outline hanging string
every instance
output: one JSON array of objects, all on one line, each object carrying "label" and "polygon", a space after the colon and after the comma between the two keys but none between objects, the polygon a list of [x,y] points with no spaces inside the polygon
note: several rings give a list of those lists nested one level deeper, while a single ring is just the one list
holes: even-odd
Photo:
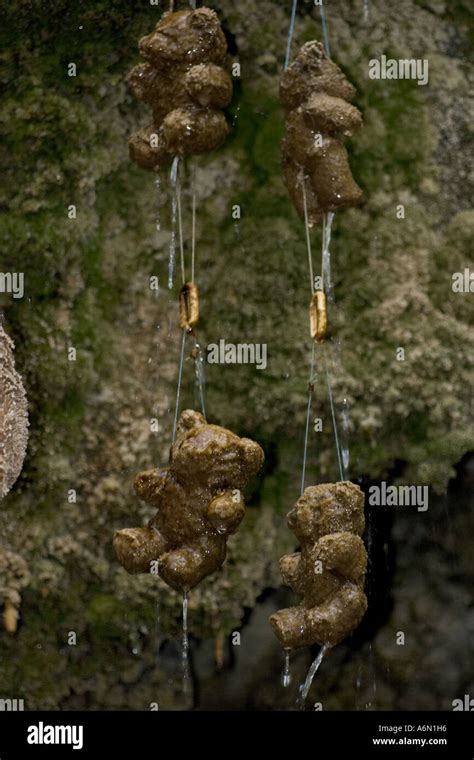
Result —
[{"label": "hanging string", "polygon": [[[312,404],[314,388],[315,349],[315,345],[313,341],[311,352],[309,381],[308,382],[308,395],[306,415],[304,445],[301,484],[301,495],[304,493],[308,447],[309,431]],[[312,252],[310,230],[308,217],[305,178],[302,174],[301,180],[303,193],[304,215],[309,269],[311,294],[314,294],[314,282],[312,258]]]},{"label": "hanging string", "polygon": [[305,177],[303,175],[302,180],[303,197],[304,209],[304,216],[306,237],[308,257],[308,261],[310,278],[310,285],[311,293],[313,296],[314,290],[314,280],[312,259],[312,255],[311,240],[307,206],[306,187]]},{"label": "hanging string", "polygon": [[284,66],[284,70],[286,71],[289,65],[290,60],[292,43],[294,32],[296,15],[298,0],[293,0],[291,15],[290,24],[287,41],[287,45]]},{"label": "hanging string", "polygon": [[[206,417],[206,411],[204,393],[205,380],[204,373],[204,358],[202,348],[197,340],[195,346],[194,358],[195,366],[195,379],[197,390],[199,403],[203,416]],[[196,169],[194,165],[192,176],[192,219],[191,254],[191,281],[194,282],[195,272],[196,244]]]},{"label": "hanging string", "polygon": [[196,228],[196,172],[195,167],[193,167],[192,188],[192,250],[191,273],[191,282],[194,282],[195,266],[195,250]]},{"label": "hanging string", "polygon": [[183,228],[182,222],[181,199],[181,188],[180,181],[178,175],[176,190],[177,205],[178,217],[178,231],[180,250],[180,258],[181,268],[182,284],[184,285],[186,281],[185,276],[184,251]]},{"label": "hanging string", "polygon": [[[180,250],[182,284],[185,285],[184,243],[183,236],[181,201],[181,186],[179,178],[179,173],[177,173],[176,186],[176,197],[178,217],[178,231]],[[178,372],[178,378],[175,407],[175,412],[173,426],[172,441],[174,442],[176,435],[177,423],[179,412],[180,397],[183,371],[186,336],[186,331],[183,330],[182,336],[180,358]]]},{"label": "hanging string", "polygon": [[[204,358],[201,346],[196,339],[193,353],[194,359],[194,371],[199,403],[203,415],[206,416],[204,393]],[[186,283],[182,210],[181,195],[181,184],[177,173],[176,180],[176,190],[175,195],[176,201],[180,255],[182,286]],[[192,176],[192,224],[191,247],[191,281],[194,284],[196,251],[196,174],[194,168]],[[179,410],[184,361],[186,338],[187,332],[183,330],[178,372],[178,378],[172,439],[175,440]]]},{"label": "hanging string", "polygon": [[175,409],[172,438],[172,442],[174,442],[176,437],[177,422],[178,418],[179,410],[180,394],[181,388],[184,359],[185,346],[186,338],[186,333],[183,329],[182,336],[181,349],[179,365]]},{"label": "hanging string", "polygon": [[303,495],[305,487],[305,479],[308,447],[309,431],[310,420],[314,386],[315,353],[315,345],[313,341],[312,345],[310,365],[310,370],[308,386],[308,396],[306,416],[305,429],[304,446],[302,470],[300,495]]}]

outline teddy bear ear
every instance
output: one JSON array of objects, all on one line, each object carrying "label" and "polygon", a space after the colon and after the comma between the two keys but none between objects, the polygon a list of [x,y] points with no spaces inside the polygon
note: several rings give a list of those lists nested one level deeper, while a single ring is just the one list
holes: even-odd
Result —
[{"label": "teddy bear ear", "polygon": [[178,435],[186,432],[194,427],[205,425],[207,424],[207,422],[203,415],[193,410],[184,410],[181,415],[177,427],[177,431]]},{"label": "teddy bear ear", "polygon": [[241,440],[241,444],[243,448],[243,453],[246,467],[247,467],[249,475],[253,475],[257,473],[263,465],[264,457],[264,453],[261,447],[255,442],[250,439],[242,438]]}]

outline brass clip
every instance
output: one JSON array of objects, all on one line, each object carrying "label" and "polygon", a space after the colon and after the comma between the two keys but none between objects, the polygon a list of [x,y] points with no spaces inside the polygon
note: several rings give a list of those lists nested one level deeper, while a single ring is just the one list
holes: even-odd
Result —
[{"label": "brass clip", "polygon": [[179,321],[180,327],[188,333],[191,333],[193,329],[197,324],[199,319],[199,292],[198,287],[194,282],[189,282],[184,284],[180,292],[179,305]]},{"label": "brass clip", "polygon": [[310,322],[310,330],[312,339],[317,343],[323,343],[326,337],[328,324],[327,317],[327,313],[326,296],[324,290],[318,290],[313,293],[309,308]]}]

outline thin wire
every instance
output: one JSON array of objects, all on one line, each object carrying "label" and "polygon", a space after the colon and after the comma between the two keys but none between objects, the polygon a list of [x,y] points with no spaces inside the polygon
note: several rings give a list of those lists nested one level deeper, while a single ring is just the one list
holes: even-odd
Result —
[{"label": "thin wire", "polygon": [[196,172],[194,166],[193,170],[192,189],[192,252],[191,275],[191,282],[194,282],[195,266],[195,251],[196,229]]},{"label": "thin wire", "polygon": [[174,418],[172,440],[174,442],[176,435],[177,423],[179,411],[180,394],[181,388],[183,368],[186,337],[186,331],[183,329],[179,368],[177,389],[176,396],[175,414]]},{"label": "thin wire", "polygon": [[180,249],[181,271],[183,286],[185,283],[185,275],[184,252],[183,227],[182,222],[181,199],[181,186],[180,181],[178,176],[176,191],[177,200],[178,216],[178,228]]},{"label": "thin wire", "polygon": [[336,450],[339,470],[340,480],[344,481],[344,473],[341,456],[339,439],[336,420],[331,378],[330,372],[328,366],[325,349],[323,344],[323,358],[326,378],[328,394],[330,405],[333,430]]},{"label": "thin wire", "polygon": [[303,495],[305,484],[305,479],[308,447],[309,427],[314,386],[313,384],[314,378],[315,350],[315,346],[313,341],[312,346],[310,368],[310,372],[308,388],[308,397],[306,417],[305,430],[304,447],[300,494]]},{"label": "thin wire", "polygon": [[291,52],[292,43],[294,32],[296,15],[298,0],[293,0],[291,15],[290,24],[287,41],[287,45],[284,66],[285,71],[288,69]]},{"label": "thin wire", "polygon": [[314,280],[313,271],[312,256],[311,241],[307,207],[307,202],[305,184],[305,178],[303,175],[302,180],[303,196],[304,210],[304,214],[306,237],[308,257],[309,270],[310,276],[310,283],[311,293],[314,294]]},{"label": "thin wire", "polygon": [[326,19],[324,7],[324,0],[321,0],[320,9],[321,22],[322,26],[324,47],[327,57],[330,58],[330,51],[329,38]]}]

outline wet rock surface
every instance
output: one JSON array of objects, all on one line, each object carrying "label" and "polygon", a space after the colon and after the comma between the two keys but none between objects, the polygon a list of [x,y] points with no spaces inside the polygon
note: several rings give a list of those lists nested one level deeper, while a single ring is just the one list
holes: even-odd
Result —
[{"label": "wet rock surface", "polygon": [[[181,705],[179,638],[181,606],[175,592],[158,577],[128,575],[115,561],[109,535],[127,524],[146,525],[155,510],[136,499],[131,486],[135,473],[168,458],[180,339],[176,293],[150,290],[150,274],[165,280],[170,237],[168,175],[147,175],[128,158],[127,136],[150,123],[150,109],[131,96],[125,77],[136,62],[136,44],[161,18],[156,8],[134,0],[11,2],[5,7],[0,197],[3,270],[25,273],[25,297],[7,303],[8,332],[15,341],[16,366],[27,390],[31,423],[25,468],[0,508],[1,543],[27,564],[16,635],[0,634],[1,696],[25,698],[25,709],[147,709],[157,699],[161,709]],[[336,399],[347,397],[350,410],[350,476],[430,484],[443,493],[464,453],[472,448],[471,402],[473,341],[471,296],[452,293],[452,272],[463,272],[474,240],[472,133],[471,7],[467,0],[450,2],[442,14],[430,0],[402,0],[394,10],[383,0],[370,0],[368,21],[360,4],[331,0],[328,15],[332,57],[358,92],[353,103],[364,116],[364,128],[347,142],[353,176],[364,191],[365,203],[335,215],[331,247],[342,364],[334,377]],[[268,368],[258,373],[253,366],[206,366],[208,419],[260,442],[267,454],[263,474],[248,495],[245,520],[229,540],[225,565],[189,593],[189,623],[199,687],[195,705],[250,709],[293,708],[294,692],[279,687],[282,649],[267,622],[270,613],[299,602],[290,591],[261,592],[281,586],[277,558],[296,549],[284,517],[299,492],[310,346],[307,331],[308,274],[304,232],[282,179],[280,146],[284,127],[279,88],[288,24],[288,4],[279,0],[217,0],[213,5],[233,39],[232,55],[243,67],[232,111],[233,133],[220,152],[193,159],[197,191],[197,246],[203,313],[200,340],[266,343]],[[369,611],[352,636],[330,651],[310,692],[327,709],[451,709],[451,700],[474,692],[472,669],[472,507],[467,470],[444,497],[431,493],[428,513],[376,508],[367,510]],[[425,88],[411,81],[369,81],[368,61],[384,52],[397,58],[428,57],[430,80]],[[338,479],[327,400],[318,389],[318,412],[326,424],[309,447],[308,476],[314,484]],[[307,40],[321,37],[318,8],[300,3],[293,50]],[[212,638],[224,630],[233,660],[230,670],[214,674]],[[291,658],[294,685],[302,680],[313,653],[301,648]],[[192,362],[185,361],[182,408],[195,405]],[[1,563],[0,587],[16,590]],[[184,193],[182,210],[188,225],[192,199]],[[65,61],[77,62],[77,77],[68,77]],[[240,202],[242,220],[233,221],[230,209]],[[78,219],[67,219],[65,209],[75,202]],[[78,646],[67,645],[67,631],[76,631]],[[405,362],[394,358],[398,346],[405,347]],[[241,646],[231,644],[233,630],[241,633]],[[395,643],[398,631],[405,631],[406,646]],[[405,205],[405,219],[396,219],[397,205]],[[70,346],[77,347],[76,362],[67,359]]]}]

